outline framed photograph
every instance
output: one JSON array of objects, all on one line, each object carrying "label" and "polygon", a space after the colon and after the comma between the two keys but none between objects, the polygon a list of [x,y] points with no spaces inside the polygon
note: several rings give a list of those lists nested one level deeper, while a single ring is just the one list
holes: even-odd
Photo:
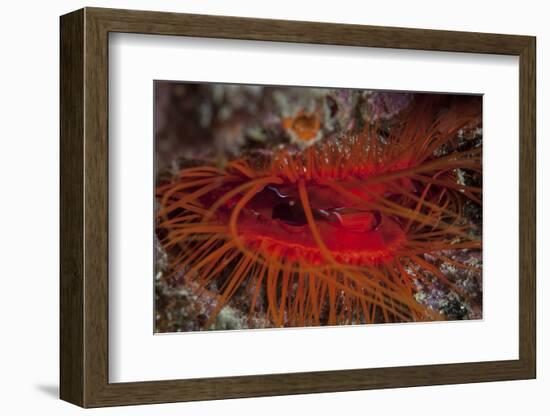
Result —
[{"label": "framed photograph", "polygon": [[525,379],[536,377],[535,288],[535,37],[90,8],[85,8],[61,17],[61,399],[85,407],[92,407]]}]

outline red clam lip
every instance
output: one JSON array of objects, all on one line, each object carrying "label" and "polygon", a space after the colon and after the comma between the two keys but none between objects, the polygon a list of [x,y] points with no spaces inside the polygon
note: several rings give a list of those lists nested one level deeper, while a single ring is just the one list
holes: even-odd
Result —
[{"label": "red clam lip", "polygon": [[[392,259],[395,252],[403,243],[405,236],[400,224],[395,220],[376,211],[367,210],[355,201],[334,193],[327,187],[311,183],[308,187],[308,195],[315,224],[322,241],[335,260],[341,263],[364,265],[381,263]],[[237,227],[239,235],[247,246],[264,252],[264,255],[281,256],[293,261],[306,261],[313,264],[322,264],[326,261],[308,223],[297,189],[290,184],[282,187],[267,186],[255,195],[240,213]],[[233,203],[229,202],[227,206],[218,211],[219,221],[228,221]]]}]

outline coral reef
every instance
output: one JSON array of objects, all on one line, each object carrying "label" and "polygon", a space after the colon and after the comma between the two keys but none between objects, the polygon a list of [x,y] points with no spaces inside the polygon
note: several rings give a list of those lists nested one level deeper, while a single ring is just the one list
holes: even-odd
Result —
[{"label": "coral reef", "polygon": [[482,317],[481,244],[481,101],[479,97],[329,89],[156,82],[155,132],[157,179],[157,207],[155,300],[157,332],[396,322],[435,320],[478,319]]}]

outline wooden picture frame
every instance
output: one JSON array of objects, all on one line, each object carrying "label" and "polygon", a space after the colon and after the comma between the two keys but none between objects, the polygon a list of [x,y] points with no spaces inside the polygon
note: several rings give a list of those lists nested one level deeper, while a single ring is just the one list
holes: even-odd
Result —
[{"label": "wooden picture frame", "polygon": [[[61,177],[60,394],[62,399],[83,407],[91,407],[344,391],[385,388],[527,379],[536,378],[535,203],[535,122],[536,94],[535,83],[536,41],[534,37],[522,36],[289,21],[92,8],[84,8],[61,17]],[[298,373],[123,383],[109,383],[108,372],[108,38],[109,32],[117,32],[249,40],[254,40],[507,55],[519,56],[520,182],[519,359],[515,360]]]}]

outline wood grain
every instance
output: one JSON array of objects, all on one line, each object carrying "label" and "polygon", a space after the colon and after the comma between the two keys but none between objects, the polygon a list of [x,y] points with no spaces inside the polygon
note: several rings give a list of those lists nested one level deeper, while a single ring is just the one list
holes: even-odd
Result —
[{"label": "wood grain", "polygon": [[[535,105],[535,38],[526,36],[442,31],[212,16],[91,8],[86,8],[61,17],[61,301],[60,310],[61,332],[61,398],[82,407],[90,407],[310,393],[523,379],[536,377],[535,286]],[[519,360],[301,373],[128,383],[108,383],[108,36],[108,32],[117,32],[283,42],[289,42],[456,52],[515,55],[520,57],[520,143],[520,268],[519,273],[520,297]]]},{"label": "wood grain", "polygon": [[60,26],[60,150],[60,319],[60,398],[79,405],[84,405],[83,379],[86,371],[83,360],[84,336],[84,288],[83,257],[84,253],[83,204],[84,189],[83,184],[84,161],[83,157],[84,117],[84,70],[84,11],[80,10],[61,19]]}]

